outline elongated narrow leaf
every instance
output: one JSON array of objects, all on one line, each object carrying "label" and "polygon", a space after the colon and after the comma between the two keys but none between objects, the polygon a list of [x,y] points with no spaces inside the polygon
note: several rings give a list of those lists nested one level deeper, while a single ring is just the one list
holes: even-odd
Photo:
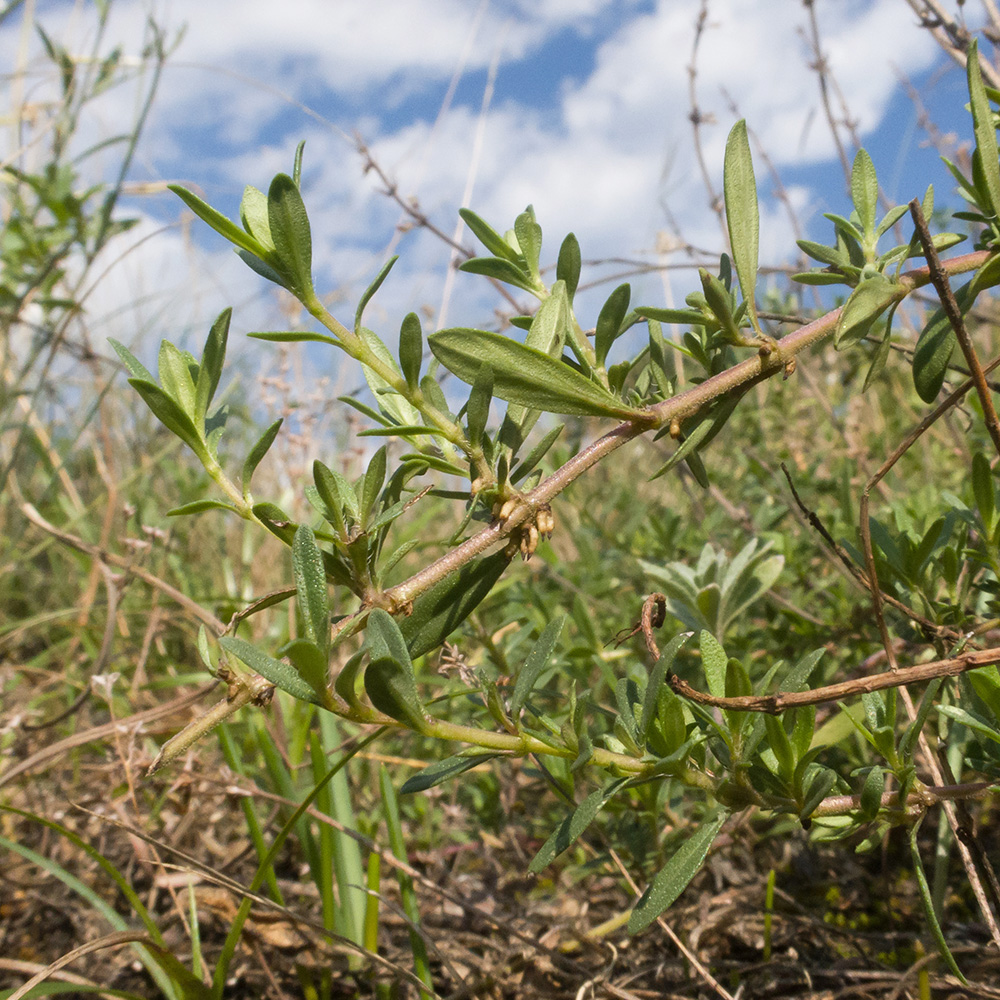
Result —
[{"label": "elongated narrow leaf", "polygon": [[513,285],[528,291],[533,291],[537,290],[530,276],[526,274],[521,265],[502,258],[473,258],[462,263],[459,269],[466,273],[477,274]]},{"label": "elongated narrow leaf", "polygon": [[559,424],[550,429],[526,457],[522,460],[518,466],[511,471],[510,480],[514,485],[519,482],[532,472],[561,434],[565,426],[564,424]]},{"label": "elongated narrow leaf", "polygon": [[259,331],[247,333],[248,337],[265,341],[282,343],[291,342],[314,342],[325,343],[339,347],[343,347],[337,339],[327,335],[309,331]]},{"label": "elongated narrow leaf", "polygon": [[509,564],[510,558],[502,551],[468,564],[415,599],[412,614],[400,620],[399,627],[410,655],[415,658],[436,649],[460,626],[491,591]]},{"label": "elongated narrow leaf", "polygon": [[[909,838],[912,863],[926,917],[940,955],[952,972],[963,986],[968,986],[966,978],[960,969],[949,947],[935,909],[933,897],[923,866],[917,838],[921,821],[917,821],[911,828]],[[970,64],[973,59],[970,54]]]},{"label": "elongated narrow leaf", "polygon": [[493,375],[490,365],[484,364],[477,375],[467,405],[467,427],[469,440],[473,447],[478,447],[482,440],[489,416],[492,397]]},{"label": "elongated narrow leaf", "polygon": [[427,721],[421,706],[412,673],[395,659],[382,658],[369,662],[364,674],[364,684],[365,690],[374,707],[384,714],[418,732],[426,730]]},{"label": "elongated narrow leaf", "polygon": [[977,41],[973,40],[967,53],[967,74],[977,151],[989,201],[989,206],[994,217],[1000,218],[1000,163],[993,115],[983,82],[979,62]]},{"label": "elongated narrow leaf", "polygon": [[629,933],[636,934],[645,929],[678,898],[700,869],[726,818],[726,813],[721,813],[713,819],[703,821],[692,835],[686,840],[654,878],[633,909],[628,922]]},{"label": "elongated narrow leaf", "polygon": [[273,423],[266,429],[250,451],[244,463],[242,473],[242,485],[245,498],[249,496],[250,486],[253,474],[261,461],[267,453],[274,441],[282,424],[282,418]]},{"label": "elongated narrow leaf", "polygon": [[757,277],[759,248],[759,213],[756,185],[745,120],[740,120],[733,127],[727,140],[724,163],[724,191],[727,223],[736,272],[747,308],[747,313],[756,332],[760,333],[754,298]]},{"label": "elongated narrow leaf", "polygon": [[874,234],[878,195],[878,183],[875,168],[870,156],[864,149],[859,149],[854,160],[851,177],[851,190],[853,202],[859,218],[864,237],[870,239]]},{"label": "elongated narrow leaf", "polygon": [[232,310],[228,308],[222,311],[211,327],[201,358],[196,386],[196,399],[195,414],[202,423],[219,384],[224,363]]},{"label": "elongated narrow leaf", "polygon": [[617,287],[611,294],[602,307],[597,321],[595,333],[595,351],[598,365],[604,365],[610,348],[621,332],[630,301],[631,289],[629,284],[625,283]]},{"label": "elongated narrow leaf", "polygon": [[674,637],[663,650],[649,677],[644,694],[641,714],[638,729],[639,738],[644,741],[648,738],[649,729],[653,722],[658,704],[659,693],[679,651],[691,634],[686,633]]},{"label": "elongated narrow leaf", "polygon": [[[243,262],[255,272],[266,279],[284,288],[287,286],[287,279],[275,266],[244,250],[238,249],[237,254]],[[270,259],[276,260],[276,254],[272,251]]]},{"label": "elongated narrow leaf", "polygon": [[240,206],[240,218],[245,230],[262,245],[269,250],[273,250],[274,246],[268,219],[267,196],[255,186],[247,185],[244,190]]},{"label": "elongated narrow leaf", "polygon": [[[366,380],[382,411],[388,415],[393,423],[409,426],[421,424],[421,416],[418,410],[392,387],[389,382],[373,369],[364,364],[363,369]],[[388,347],[374,332],[367,328],[359,327],[358,334],[367,348],[395,374],[401,375],[397,364]]]},{"label": "elongated narrow leaf", "polygon": [[566,341],[569,325],[572,319],[566,287],[561,281],[557,281],[552,287],[549,297],[542,302],[531,322],[524,343],[529,346],[553,358],[560,358]]},{"label": "elongated narrow leaf", "polygon": [[322,557],[312,529],[305,525],[300,525],[295,533],[292,548],[293,569],[297,590],[299,606],[303,616],[307,638],[324,653],[328,649],[330,634],[330,615],[326,577]]},{"label": "elongated narrow leaf", "polygon": [[495,333],[470,329],[456,328],[439,332],[428,338],[432,351],[442,364],[468,384],[473,384],[481,364],[488,363],[494,372],[493,396],[530,408],[562,414],[617,417],[625,420],[637,416],[641,411],[627,407],[609,392],[567,365],[535,349]]},{"label": "elongated narrow leaf", "polygon": [[328,655],[314,642],[302,638],[291,641],[282,648],[281,653],[288,657],[299,675],[305,680],[321,702],[325,701],[327,697],[328,675]]},{"label": "elongated narrow leaf", "polygon": [[162,341],[160,347],[158,362],[158,371],[160,383],[163,389],[194,422],[197,418],[195,410],[196,402],[195,384],[193,379],[191,354],[184,352],[168,341]]},{"label": "elongated narrow leaf", "polygon": [[582,260],[579,242],[573,233],[569,233],[565,238],[560,248],[557,262],[556,273],[557,280],[564,281],[569,300],[572,301],[579,282]]},{"label": "elongated narrow leaf", "polygon": [[533,210],[530,206],[515,219],[514,231],[529,273],[533,278],[537,278],[539,273],[539,261],[542,242],[542,229],[535,219]]},{"label": "elongated narrow leaf", "polygon": [[560,854],[571,846],[586,830],[597,816],[602,808],[625,783],[627,779],[618,779],[603,789],[596,790],[586,797],[569,816],[560,823],[533,858],[529,865],[529,872],[537,874],[543,870]]},{"label": "elongated narrow leaf", "polygon": [[195,514],[210,510],[225,510],[230,512],[239,513],[238,509],[235,505],[221,501],[209,499],[204,499],[189,503],[167,511],[167,516],[182,516]]},{"label": "elongated narrow leaf", "polygon": [[726,672],[728,664],[728,658],[722,646],[716,638],[706,630],[702,630],[700,634],[700,646],[704,670],[709,691],[714,697],[724,697]]},{"label": "elongated narrow leaf", "polygon": [[354,325],[355,332],[359,331],[364,310],[368,303],[375,294],[388,275],[394,265],[398,259],[398,255],[394,255],[381,269],[378,274],[363,294],[358,304],[356,311]]},{"label": "elongated narrow leaf", "polygon": [[401,795],[421,792],[433,787],[491,760],[499,755],[487,753],[478,753],[470,754],[462,753],[435,763],[409,778],[400,788]]},{"label": "elongated narrow leaf", "polygon": [[207,452],[199,432],[190,418],[173,399],[157,385],[140,378],[130,378],[129,382],[136,390],[150,409],[165,427],[173,432],[200,456],[207,456]]},{"label": "elongated narrow leaf", "polygon": [[918,338],[914,351],[912,365],[913,379],[917,393],[924,402],[932,402],[938,395],[944,383],[950,361],[957,344],[957,340],[950,322],[943,309],[939,309],[934,312]]},{"label": "elongated narrow leaf", "polygon": [[302,197],[296,184],[288,174],[278,174],[273,179],[268,191],[268,219],[281,269],[289,278],[290,290],[301,296],[310,295],[313,290],[311,268],[312,253],[310,225]]},{"label": "elongated narrow leaf", "polygon": [[268,249],[257,240],[215,209],[202,200],[198,196],[179,185],[171,184],[167,188],[182,199],[191,211],[231,243],[253,256],[269,261],[272,256]]},{"label": "elongated narrow leaf", "polygon": [[410,312],[404,319],[401,326],[399,338],[399,357],[401,370],[408,384],[412,388],[418,387],[420,380],[420,371],[423,358],[423,338],[420,320],[416,313]]},{"label": "elongated narrow leaf", "polygon": [[224,636],[218,640],[221,646],[256,672],[280,688],[298,699],[320,705],[320,699],[313,689],[297,672],[292,666],[270,656],[244,640],[236,637]]},{"label": "elongated narrow leaf", "polygon": [[109,338],[109,342],[112,346],[125,366],[131,376],[156,385],[156,379],[126,347],[116,340]]},{"label": "elongated narrow leaf", "polygon": [[672,309],[638,306],[635,312],[641,317],[664,323],[684,325],[702,325],[705,321],[705,315],[698,309]]},{"label": "elongated narrow leaf", "polygon": [[498,233],[473,211],[467,208],[461,208],[458,213],[469,228],[491,254],[499,258],[504,258],[513,263],[520,264],[520,256]]},{"label": "elongated narrow leaf", "polygon": [[879,272],[862,280],[855,289],[843,308],[835,334],[835,344],[838,349],[857,342],[865,337],[874,322],[889,306],[905,297],[906,292],[904,287]]},{"label": "elongated narrow leaf", "polygon": [[361,500],[361,519],[367,523],[373,513],[385,480],[387,465],[386,446],[384,445],[375,452],[370,461],[363,480]]},{"label": "elongated narrow leaf", "polygon": [[524,665],[518,673],[513,694],[511,698],[509,711],[512,718],[516,719],[526,699],[544,671],[550,665],[552,654],[567,617],[562,615],[549,622],[533,646]]}]

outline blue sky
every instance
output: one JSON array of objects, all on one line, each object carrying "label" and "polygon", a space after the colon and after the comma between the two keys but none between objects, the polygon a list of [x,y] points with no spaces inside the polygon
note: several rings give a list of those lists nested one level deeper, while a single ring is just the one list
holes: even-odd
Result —
[{"label": "blue sky", "polygon": [[[169,64],[132,179],[185,182],[234,217],[244,183],[265,188],[273,172],[290,169],[296,142],[306,139],[304,191],[312,222],[317,287],[344,303],[334,311],[349,320],[357,297],[391,251],[403,256],[367,318],[390,341],[405,311],[421,310],[427,325],[489,325],[499,301],[480,278],[448,275],[449,250],[426,232],[398,232],[402,212],[385,197],[351,145],[359,134],[404,196],[415,199],[436,224],[472,247],[471,235],[456,228],[458,207],[466,202],[501,229],[530,201],[546,233],[550,261],[566,231],[576,231],[586,260],[618,257],[680,263],[677,236],[716,253],[724,246],[692,153],[688,75],[699,0],[157,0],[115,0],[108,40],[136,53],[148,14],[184,36]],[[700,106],[711,118],[702,131],[706,163],[718,188],[726,134],[741,115],[776,166],[810,238],[824,239],[831,229],[820,214],[849,208],[806,42],[807,10],[798,0],[713,0],[700,48],[697,80]],[[905,0],[815,0],[823,45],[838,87],[891,197],[904,202],[934,181],[940,200],[955,200],[935,151],[922,148],[915,110],[899,85],[900,74],[914,81],[943,130],[970,136],[962,70],[949,66]],[[180,228],[181,207],[170,193],[132,198],[128,207],[144,219],[134,236],[142,239],[90,303],[94,321],[127,342],[204,330],[224,304],[236,306],[235,330],[273,328],[281,315],[274,288],[248,271],[205,227]],[[795,246],[792,227],[758,159],[762,207],[762,262],[788,262]],[[72,50],[82,50],[93,31],[93,4],[39,2],[38,18]],[[636,279],[633,300],[651,304],[679,303],[697,282],[690,270]],[[135,89],[109,91],[87,123],[87,141],[112,133],[135,113]],[[0,58],[14,66],[17,18],[0,28]],[[481,110],[490,73],[496,80],[488,110]],[[597,314],[599,291],[581,306]]]}]

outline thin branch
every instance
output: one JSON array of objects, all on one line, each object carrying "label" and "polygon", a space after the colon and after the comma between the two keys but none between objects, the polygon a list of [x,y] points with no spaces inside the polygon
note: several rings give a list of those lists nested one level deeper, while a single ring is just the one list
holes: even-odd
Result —
[{"label": "thin branch", "polygon": [[[672,398],[647,408],[640,417],[622,423],[585,448],[523,498],[521,504],[503,521],[496,521],[402,583],[385,591],[383,597],[388,606],[399,609],[467,563],[499,544],[587,470],[628,442],[648,431],[697,414],[708,405],[727,394],[785,372],[788,362],[800,353],[829,337],[835,330],[842,310],[836,309],[779,339],[774,351],[767,355],[758,354]],[[976,270],[992,256],[987,250],[951,258],[943,266],[950,275]],[[364,627],[370,608],[366,607],[336,624],[333,637],[353,634]],[[911,291],[930,282],[929,268],[924,267],[904,273],[898,280]]]},{"label": "thin branch", "polygon": [[966,361],[983,410],[986,427],[996,450],[1000,456],[1000,423],[983,370],[968,332],[961,312],[935,247],[919,202],[916,198],[908,204],[927,260],[932,282],[938,294],[943,309],[954,331]]},{"label": "thin branch", "polygon": [[775,715],[792,708],[836,701],[866,693],[957,675],[982,667],[1000,663],[1000,646],[941,660],[933,661],[909,667],[900,667],[871,676],[858,678],[802,692],[780,692],[768,695],[717,697],[698,691],[685,681],[675,676],[669,678],[670,685],[676,693],[699,704],[739,711],[757,712]]}]

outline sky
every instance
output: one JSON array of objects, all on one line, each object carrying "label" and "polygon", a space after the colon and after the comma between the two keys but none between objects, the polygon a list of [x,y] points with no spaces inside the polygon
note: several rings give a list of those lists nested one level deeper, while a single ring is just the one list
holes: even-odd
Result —
[{"label": "sky", "polygon": [[[562,237],[575,231],[586,261],[612,261],[585,268],[584,282],[622,272],[621,259],[678,267],[633,278],[633,303],[678,305],[698,285],[681,242],[718,254],[725,244],[694,154],[689,86],[699,0],[220,0],[113,0],[105,44],[138,55],[150,15],[179,41],[166,66],[130,181],[184,183],[234,219],[245,183],[266,189],[273,173],[290,170],[296,144],[306,140],[302,189],[312,222],[316,290],[330,296],[335,314],[350,323],[356,300],[391,252],[403,256],[365,317],[391,343],[406,311],[420,311],[426,328],[495,325],[502,302],[481,278],[452,272],[450,248],[409,221],[356,149],[363,142],[385,175],[440,229],[472,248],[473,237],[458,226],[457,208],[466,204],[503,231],[530,202],[547,237],[542,259],[553,263]],[[698,47],[696,82],[705,168],[716,191],[721,187],[723,151],[732,122],[745,116],[752,133],[761,201],[761,262],[786,263],[795,253],[791,205],[804,235],[826,241],[832,232],[823,211],[849,212],[844,179],[824,113],[809,43],[809,12],[800,0],[711,0]],[[905,202],[934,182],[945,200],[952,186],[920,129],[900,80],[912,80],[943,131],[971,136],[962,72],[947,61],[904,0],[815,0],[814,8],[839,107],[846,107],[891,199]],[[161,191],[130,196],[125,208],[142,222],[108,258],[108,273],[87,304],[92,325],[151,356],[160,337],[202,336],[221,307],[235,306],[234,331],[271,328],[284,321],[275,288],[245,268],[219,237],[184,216],[177,198]],[[92,45],[96,22],[94,1],[37,0],[36,16],[52,36],[77,53]],[[136,115],[140,80],[105,93],[85,121],[80,147],[121,130]],[[29,99],[44,99],[55,83],[42,68],[39,41],[29,37]],[[0,65],[15,66],[22,13],[0,23]],[[591,326],[611,283],[579,298],[581,323]],[[113,169],[111,151],[86,169]],[[787,201],[781,203],[771,169],[780,175]]]}]

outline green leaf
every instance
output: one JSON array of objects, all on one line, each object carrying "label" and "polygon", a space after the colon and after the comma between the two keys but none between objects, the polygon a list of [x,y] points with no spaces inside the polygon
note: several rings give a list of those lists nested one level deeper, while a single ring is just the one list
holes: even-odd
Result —
[{"label": "green leaf", "polygon": [[[373,369],[364,364],[363,371],[367,382],[380,407],[395,423],[409,426],[421,423],[421,416],[418,410],[392,387],[389,382]],[[361,326],[358,331],[358,335],[366,347],[393,372],[401,375],[395,360],[386,344],[371,330]]]},{"label": "green leaf", "polygon": [[634,418],[643,411],[627,407],[605,389],[567,365],[535,349],[495,333],[471,329],[455,328],[438,332],[428,338],[432,351],[442,364],[468,384],[472,384],[482,363],[490,365],[494,374],[493,394],[497,397],[526,407],[562,414],[617,417],[623,419]]},{"label": "green leaf", "polygon": [[550,429],[526,457],[511,471],[510,478],[511,483],[515,484],[519,482],[532,472],[561,434],[565,426],[564,424],[559,424]]},{"label": "green leaf", "polygon": [[754,300],[758,266],[759,216],[756,185],[745,120],[740,120],[733,127],[727,140],[724,164],[724,193],[728,228],[735,267],[749,318],[756,333],[761,334]]},{"label": "green leaf", "polygon": [[1000,217],[1000,166],[994,118],[984,86],[979,61],[977,40],[973,39],[967,52],[967,74],[970,102],[980,166],[988,197],[989,204],[979,206],[985,209],[990,208],[994,217]]},{"label": "green leaf", "polygon": [[542,229],[536,220],[532,206],[528,208],[516,218],[514,228],[516,238],[530,275],[537,280],[539,276],[539,262],[542,243]]},{"label": "green leaf", "polygon": [[[275,266],[244,250],[240,249],[236,251],[241,260],[257,274],[274,283],[284,288],[287,287],[287,279]],[[269,259],[275,259],[275,255],[272,251]]]},{"label": "green leaf", "polygon": [[767,735],[767,745],[773,754],[778,764],[778,776],[791,783],[796,765],[796,757],[782,719],[782,718],[765,713],[764,718],[765,731]]},{"label": "green leaf", "polygon": [[371,517],[373,513],[385,480],[387,464],[386,447],[384,445],[375,452],[370,461],[363,480],[362,492],[360,509],[362,522],[367,522]]},{"label": "green leaf", "polygon": [[240,216],[244,229],[265,248],[272,251],[274,247],[268,219],[267,196],[257,188],[251,185],[247,185],[244,190],[240,206]]},{"label": "green leaf", "polygon": [[364,648],[362,650],[350,657],[347,662],[338,673],[334,681],[334,688],[337,694],[356,710],[360,709],[362,704],[357,693],[357,680],[361,673],[366,654]]},{"label": "green leaf", "polygon": [[325,654],[329,647],[330,637],[330,613],[326,577],[321,553],[312,530],[307,525],[300,525],[295,533],[292,548],[293,569],[300,608],[304,619],[306,636]]},{"label": "green leaf", "polygon": [[559,824],[530,862],[528,872],[536,874],[541,872],[560,854],[567,849],[583,834],[599,813],[602,808],[625,783],[627,779],[619,779],[602,789],[595,790],[582,801],[571,814]]},{"label": "green leaf", "polygon": [[488,422],[492,397],[493,375],[492,370],[489,365],[484,363],[480,368],[472,387],[466,410],[468,438],[473,447],[478,447],[482,441],[484,431]]},{"label": "green leaf", "polygon": [[468,208],[462,208],[458,210],[460,216],[472,232],[495,257],[504,258],[515,264],[521,264],[520,256],[503,238],[479,216]]},{"label": "green leaf", "polygon": [[704,670],[709,691],[713,696],[718,698],[725,697],[725,688],[728,659],[726,652],[718,640],[708,630],[702,630],[700,634],[700,646]]},{"label": "green leaf", "polygon": [[595,351],[598,365],[604,365],[609,351],[612,345],[622,332],[622,325],[629,308],[631,290],[629,284],[625,283],[617,287],[611,294],[602,307],[597,321],[595,335]]},{"label": "green leaf", "polygon": [[285,645],[280,652],[291,660],[293,666],[301,677],[307,682],[321,703],[327,701],[328,671],[328,654],[314,642],[300,637]]},{"label": "green leaf", "polygon": [[342,348],[340,341],[333,337],[327,335],[309,331],[265,331],[263,332],[251,332],[246,335],[253,339],[258,339],[270,342],[315,342],[328,344]]},{"label": "green leaf", "polygon": [[643,698],[642,710],[638,727],[638,735],[642,741],[647,741],[649,730],[655,718],[661,689],[679,650],[690,637],[690,632],[674,637],[663,650],[649,676]]},{"label": "green leaf", "polygon": [[934,312],[918,338],[914,351],[912,365],[913,379],[917,393],[924,402],[930,403],[937,397],[943,385],[947,372],[948,365],[957,343],[951,324],[943,309],[939,309]]},{"label": "green leaf", "polygon": [[[964,987],[968,984],[949,948],[935,910],[932,893],[921,860],[917,838],[921,821],[917,821],[911,828],[909,838],[912,863],[927,921],[938,948],[939,953],[958,980]],[[976,43],[973,42],[969,58],[970,66],[975,60],[978,71],[978,60],[974,52]]]},{"label": "green leaf", "polygon": [[250,451],[244,463],[242,473],[242,480],[243,494],[245,499],[249,497],[251,480],[256,469],[272,445],[279,431],[283,421],[279,419],[273,423],[266,429]]},{"label": "green leaf", "polygon": [[181,186],[171,183],[167,188],[182,199],[190,210],[231,243],[253,256],[266,261],[270,260],[271,256],[269,249],[194,194]]},{"label": "green leaf", "polygon": [[518,673],[509,707],[510,716],[516,720],[525,701],[541,675],[550,666],[553,652],[566,620],[566,615],[561,615],[549,622],[533,646],[523,666]]},{"label": "green leaf", "polygon": [[982,291],[1000,284],[1000,254],[994,254],[976,271],[966,289],[969,296],[974,300],[978,295]]},{"label": "green leaf", "polygon": [[401,326],[399,338],[399,356],[401,371],[411,389],[416,389],[419,385],[423,351],[423,337],[419,318],[416,313],[410,312],[404,319]]},{"label": "green leaf", "polygon": [[475,562],[466,564],[457,572],[447,577],[415,600],[412,613],[398,623],[411,657],[418,657],[439,647],[452,632],[459,627],[490,592],[511,561],[502,550]]},{"label": "green leaf", "polygon": [[208,335],[199,367],[196,388],[195,414],[202,423],[219,384],[225,357],[227,340],[232,312],[228,307],[219,316],[213,324]]},{"label": "green leaf", "polygon": [[193,422],[197,420],[196,409],[195,386],[192,375],[191,356],[168,341],[162,341],[160,347],[158,362],[158,371],[160,383],[165,393],[170,396]]},{"label": "green leaf", "polygon": [[110,337],[109,342],[112,346],[125,366],[131,376],[150,383],[157,384],[155,378],[124,345]]},{"label": "green leaf", "polygon": [[878,182],[875,168],[870,156],[864,149],[859,149],[854,160],[851,177],[851,190],[853,202],[858,215],[865,239],[873,237],[874,233],[878,196]]},{"label": "green leaf", "polygon": [[209,499],[195,501],[166,511],[166,516],[180,516],[191,515],[209,510],[213,510],[217,509],[237,513],[241,513],[235,505],[221,501]]},{"label": "green leaf", "polygon": [[579,242],[573,233],[569,233],[565,238],[560,248],[557,262],[556,277],[565,283],[568,298],[571,302],[579,283],[582,261]]},{"label": "green leaf", "polygon": [[838,349],[857,342],[864,338],[877,317],[891,305],[905,297],[905,288],[881,273],[875,272],[862,280],[855,289],[843,308],[835,334],[835,344]]},{"label": "green leaf", "polygon": [[699,309],[671,309],[637,306],[636,313],[641,317],[664,323],[680,325],[704,325],[706,317]]},{"label": "green leaf", "polygon": [[343,531],[343,517],[345,513],[355,524],[361,521],[361,509],[354,489],[344,476],[335,470],[329,468],[317,459],[313,466],[314,481],[318,492],[325,504],[335,516],[335,527]]},{"label": "green leaf", "polygon": [[[807,255],[821,262],[837,268],[849,267],[851,263],[849,256],[840,249],[806,240],[799,239],[795,242]],[[830,276],[838,281],[844,280],[842,275]]]},{"label": "green leaf", "polygon": [[537,288],[531,280],[525,273],[521,265],[513,263],[508,260],[494,257],[492,258],[473,258],[462,263],[459,268],[463,272],[480,275],[515,286],[530,292],[536,292]]},{"label": "green leaf", "polygon": [[382,268],[363,294],[356,309],[354,324],[354,328],[356,333],[360,332],[362,318],[364,310],[368,303],[378,290],[399,258],[395,254]]},{"label": "green leaf", "polygon": [[297,699],[316,704],[321,704],[319,697],[313,689],[297,672],[292,666],[270,656],[249,643],[237,637],[223,636],[218,640],[221,646],[256,672]]},{"label": "green leaf", "polygon": [[[903,216],[907,214],[908,209],[906,205],[899,205],[890,209],[883,218],[876,229],[875,234],[876,240],[883,235],[897,223]],[[925,216],[929,218],[932,213],[925,208]]]},{"label": "green leaf", "polygon": [[680,847],[654,878],[633,909],[628,922],[629,934],[637,934],[651,925],[680,895],[700,869],[726,818],[726,813],[721,813],[710,819],[704,820],[690,836],[686,838]]},{"label": "green leaf", "polygon": [[996,516],[995,489],[992,471],[988,460],[983,453],[978,452],[973,456],[972,465],[972,484],[975,501],[987,535],[992,535]]},{"label": "green leaf", "polygon": [[859,799],[860,808],[858,817],[865,822],[871,822],[877,815],[881,807],[882,796],[885,786],[886,772],[881,766],[873,766],[869,772],[862,788]]},{"label": "green leaf", "polygon": [[144,379],[132,377],[128,380],[160,422],[188,445],[201,458],[209,459],[202,436],[190,418],[173,399],[157,385]]},{"label": "green leaf", "polygon": [[289,289],[299,297],[307,297],[313,294],[311,267],[311,256],[312,252],[310,227],[305,207],[297,185],[288,174],[279,173],[272,181],[268,193],[268,215],[270,230],[282,271],[287,275],[290,282]]},{"label": "green leaf", "polygon": [[373,704],[378,710],[420,732],[427,728],[427,720],[418,694],[413,667],[403,635],[393,618],[383,609],[376,608],[369,615],[366,633],[366,644],[369,651],[370,661],[364,675],[365,690]]},{"label": "green leaf", "polygon": [[568,328],[572,320],[568,297],[565,285],[557,281],[552,287],[550,295],[542,302],[533,318],[524,342],[527,346],[535,349],[553,358],[559,358],[566,343]]},{"label": "green leaf", "polygon": [[[702,285],[705,300],[721,331],[729,342],[735,344],[741,344],[745,339],[733,314],[731,294],[722,281],[716,276],[711,274],[704,268],[699,268],[699,275]],[[708,325],[707,317],[701,321]]]},{"label": "green leaf", "polygon": [[409,778],[400,788],[400,794],[406,794],[421,792],[496,758],[498,754],[476,752],[471,754],[464,752],[435,763]]}]

